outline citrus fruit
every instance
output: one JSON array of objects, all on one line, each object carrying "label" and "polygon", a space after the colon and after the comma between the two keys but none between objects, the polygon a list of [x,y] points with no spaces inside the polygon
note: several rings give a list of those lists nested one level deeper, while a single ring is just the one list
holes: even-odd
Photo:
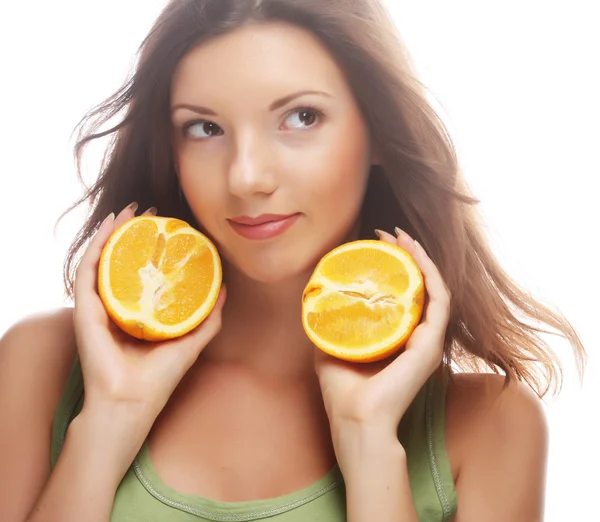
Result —
[{"label": "citrus fruit", "polygon": [[403,249],[387,242],[371,240],[359,240],[339,246],[324,256],[317,265],[303,293],[302,308],[303,327],[309,338],[319,349],[337,358],[354,362],[371,362],[384,359],[401,349],[419,322],[423,311],[425,291],[422,273],[411,255]]},{"label": "citrus fruit", "polygon": [[198,326],[211,311],[218,297],[222,280],[221,262],[216,247],[208,238],[185,222],[177,219],[153,216],[139,216],[128,221],[115,230],[104,247],[100,258],[98,276],[98,291],[107,313],[120,328],[134,337],[151,341],[163,340],[181,336]]}]

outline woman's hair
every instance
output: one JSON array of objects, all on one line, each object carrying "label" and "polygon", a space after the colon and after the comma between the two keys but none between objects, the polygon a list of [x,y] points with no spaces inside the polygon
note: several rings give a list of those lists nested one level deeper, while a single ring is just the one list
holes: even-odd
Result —
[{"label": "woman's hair", "polygon": [[87,201],[90,205],[89,217],[76,236],[65,259],[64,275],[67,294],[73,296],[74,271],[83,248],[106,216],[135,200],[144,208],[156,205],[162,215],[177,217],[198,226],[180,190],[174,166],[170,117],[170,91],[173,74],[180,60],[198,44],[251,23],[286,22],[308,30],[324,44],[344,72],[366,121],[381,164],[372,168],[361,215],[362,237],[372,237],[374,227],[391,230],[398,226],[420,241],[442,274],[452,294],[451,315],[445,342],[445,361],[463,370],[503,372],[508,379],[526,381],[541,397],[551,389],[559,390],[563,375],[558,359],[541,335],[554,333],[567,338],[572,346],[581,373],[585,362],[585,351],[575,330],[563,316],[540,303],[515,284],[499,265],[484,236],[476,206],[479,202],[471,195],[461,175],[454,146],[441,119],[427,101],[425,89],[415,77],[410,59],[381,0],[170,0],[141,46],[137,63],[128,81],[112,96],[88,113],[79,124],[75,151],[81,180],[81,154],[91,141],[106,137],[109,141],[98,179],[67,212]]}]

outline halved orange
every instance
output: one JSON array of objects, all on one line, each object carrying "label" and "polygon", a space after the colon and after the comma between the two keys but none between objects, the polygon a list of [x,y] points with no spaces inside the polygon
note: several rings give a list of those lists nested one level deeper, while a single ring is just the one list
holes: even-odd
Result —
[{"label": "halved orange", "polygon": [[400,247],[383,241],[359,240],[339,246],[324,256],[315,269],[303,293],[302,312],[303,327],[311,341],[321,350],[339,359],[355,362],[371,362],[385,359],[402,348],[420,321],[423,310],[425,293],[422,273],[411,255]]},{"label": "halved orange", "polygon": [[115,230],[105,245],[99,262],[98,291],[109,316],[122,330],[139,339],[154,341],[169,339],[184,335],[200,324],[208,315],[216,303],[222,280],[222,271],[220,258],[215,246],[208,238],[185,222],[177,219],[153,216],[139,216],[128,221]]}]

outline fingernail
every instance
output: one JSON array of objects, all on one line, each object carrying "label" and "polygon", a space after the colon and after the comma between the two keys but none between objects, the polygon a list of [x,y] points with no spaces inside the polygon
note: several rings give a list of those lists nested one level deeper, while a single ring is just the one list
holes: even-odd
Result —
[{"label": "fingernail", "polygon": [[156,216],[157,214],[157,207],[153,206],[146,210],[144,213],[147,213]]},{"label": "fingernail", "polygon": [[416,244],[417,249],[423,250],[424,252],[424,249],[420,243],[416,240],[414,240],[415,246]]},{"label": "fingernail", "polygon": [[137,211],[138,207],[138,203],[137,202],[133,202],[127,206],[126,209],[130,209],[131,210],[135,213]]},{"label": "fingernail", "polygon": [[383,231],[379,230],[380,229],[375,229],[374,232],[379,239],[382,239],[383,235]]},{"label": "fingernail", "polygon": [[394,231],[395,231],[396,236],[399,238],[407,234],[398,227],[395,227]]},{"label": "fingernail", "polygon": [[103,221],[100,226],[101,229],[108,221],[111,221],[115,219],[115,215],[114,212],[111,212]]}]

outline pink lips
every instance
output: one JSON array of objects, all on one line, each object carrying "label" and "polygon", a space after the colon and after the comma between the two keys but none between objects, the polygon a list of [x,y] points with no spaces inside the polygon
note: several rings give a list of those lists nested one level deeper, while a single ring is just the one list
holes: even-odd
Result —
[{"label": "pink lips", "polygon": [[229,222],[234,231],[246,239],[259,240],[269,239],[280,235],[292,226],[301,215],[297,213],[288,215],[264,214],[254,218],[247,216],[239,216],[229,219]]}]

